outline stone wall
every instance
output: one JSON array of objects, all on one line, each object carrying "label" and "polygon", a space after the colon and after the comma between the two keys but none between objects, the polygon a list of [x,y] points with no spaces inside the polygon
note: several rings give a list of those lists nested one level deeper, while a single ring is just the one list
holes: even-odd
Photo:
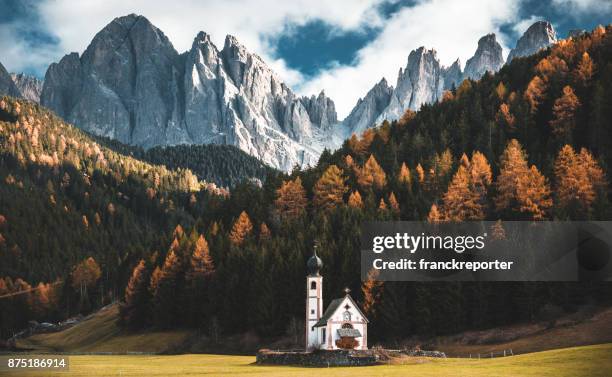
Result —
[{"label": "stone wall", "polygon": [[265,350],[260,350],[256,356],[256,364],[263,364],[288,365],[293,365],[317,367],[346,366],[361,366],[374,365],[378,361],[376,356],[372,351],[346,350],[332,350],[334,351],[319,350],[311,352],[289,352]]}]

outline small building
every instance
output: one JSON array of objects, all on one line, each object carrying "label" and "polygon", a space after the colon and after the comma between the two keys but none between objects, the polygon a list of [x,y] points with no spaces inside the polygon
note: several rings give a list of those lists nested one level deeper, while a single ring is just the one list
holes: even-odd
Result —
[{"label": "small building", "polygon": [[323,277],[319,274],[323,264],[321,260],[317,255],[315,244],[313,255],[307,262],[308,275],[306,281],[306,337],[306,350],[321,349],[329,350],[342,349],[358,349],[363,350],[367,349],[367,328],[368,320],[350,295],[349,290],[345,288],[345,296],[332,301],[323,313]]}]

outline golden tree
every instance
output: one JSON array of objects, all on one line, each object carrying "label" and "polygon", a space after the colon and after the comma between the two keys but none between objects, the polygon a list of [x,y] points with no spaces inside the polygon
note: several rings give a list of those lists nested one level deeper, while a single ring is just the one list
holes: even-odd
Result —
[{"label": "golden tree", "polygon": [[88,288],[93,288],[101,276],[101,269],[93,257],[89,257],[74,267],[71,275],[72,277],[72,284],[73,288],[78,289],[80,294],[81,302],[86,297]]},{"label": "golden tree", "polygon": [[545,177],[543,177],[535,166],[528,167],[527,156],[519,142],[513,138],[508,144],[501,157],[501,170],[496,182],[497,195],[495,199],[495,205],[498,211],[509,209],[526,215],[533,220],[539,220],[544,218],[548,209],[552,206],[552,201],[550,198],[550,189]]},{"label": "golden tree", "polygon": [[387,206],[383,198],[380,199],[380,200],[378,209],[381,210],[386,210],[387,208]]},{"label": "golden tree", "polygon": [[401,166],[400,170],[398,174],[398,182],[403,185],[404,185],[409,188],[411,187],[411,175],[410,171],[405,162],[403,162]]},{"label": "golden tree", "polygon": [[251,233],[253,229],[252,223],[248,215],[245,211],[242,211],[238,218],[235,222],[230,233],[230,241],[233,245],[240,246]]},{"label": "golden tree", "polygon": [[380,166],[373,155],[370,155],[364,166],[358,173],[358,182],[361,187],[365,188],[369,188],[373,186],[377,189],[382,189],[386,184],[386,175],[384,171]]},{"label": "golden tree", "polygon": [[484,206],[479,203],[479,198],[477,194],[470,189],[470,175],[468,169],[461,164],[453,177],[447,191],[443,196],[443,209],[444,217],[451,221],[458,221],[483,219],[485,215]]},{"label": "golden tree", "polygon": [[349,195],[348,204],[350,207],[355,208],[363,208],[364,206],[361,195],[360,195],[359,191],[354,191]]},{"label": "golden tree", "polygon": [[425,177],[425,173],[423,168],[420,163],[418,163],[415,169],[417,173],[418,180],[420,184],[424,183]]},{"label": "golden tree", "polygon": [[555,101],[553,108],[553,118],[550,123],[550,125],[554,134],[561,137],[566,137],[570,135],[575,126],[575,115],[576,111],[580,105],[580,103],[572,88],[568,85],[563,88],[563,95]]},{"label": "golden tree", "polygon": [[505,97],[507,92],[507,88],[506,87],[502,81],[500,81],[495,90],[496,93],[498,98],[502,101]]},{"label": "golden tree", "polygon": [[189,273],[187,277],[188,280],[193,280],[199,278],[206,278],[214,272],[214,264],[211,256],[210,255],[209,246],[203,235],[200,235],[197,240],[194,246],[194,249],[191,255]]},{"label": "golden tree", "polygon": [[301,178],[297,177],[294,181],[290,180],[283,182],[280,188],[276,190],[276,199],[274,203],[275,212],[281,220],[286,221],[294,220],[304,215],[306,211],[307,202],[306,193],[302,185]]},{"label": "golden tree", "polygon": [[591,79],[593,75],[595,67],[593,62],[588,53],[584,52],[578,65],[574,73],[575,78],[577,83],[581,85],[586,85]]},{"label": "golden tree", "polygon": [[588,214],[597,196],[597,191],[606,186],[606,181],[603,171],[599,165],[589,152],[584,147],[578,155],[571,146],[565,145],[560,151],[555,161],[554,167],[557,204],[559,208],[568,210],[573,214],[571,207],[575,207],[580,214]]},{"label": "golden tree", "polygon": [[389,195],[388,202],[389,200],[389,205],[392,211],[397,214],[400,212],[400,207],[398,202],[393,192],[392,191]]},{"label": "golden tree", "polygon": [[427,220],[430,223],[436,224],[442,222],[443,220],[442,214],[440,212],[437,205],[434,202],[431,207],[428,215]]},{"label": "golden tree", "polygon": [[502,103],[500,106],[498,111],[496,115],[496,121],[500,124],[507,129],[511,131],[515,130],[515,117],[511,114],[509,106],[505,103]]},{"label": "golden tree", "polygon": [[524,95],[525,100],[529,103],[531,113],[535,113],[544,96],[546,89],[546,84],[540,77],[536,75],[529,83],[525,92]]},{"label": "golden tree", "polygon": [[313,201],[315,206],[321,209],[326,210],[334,208],[339,204],[343,203],[343,196],[348,190],[347,186],[345,185],[346,179],[343,175],[343,171],[335,165],[331,165],[327,169],[316,183],[314,187],[314,197]]}]

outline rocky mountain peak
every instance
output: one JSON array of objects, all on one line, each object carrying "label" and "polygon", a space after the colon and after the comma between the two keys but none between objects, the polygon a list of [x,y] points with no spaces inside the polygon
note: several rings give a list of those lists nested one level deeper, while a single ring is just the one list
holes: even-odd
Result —
[{"label": "rocky mountain peak", "polygon": [[19,89],[18,89],[10,75],[2,64],[0,62],[0,96],[5,95],[16,97],[20,97]]},{"label": "rocky mountain peak", "polygon": [[503,66],[504,62],[502,54],[502,47],[496,40],[496,35],[492,33],[481,37],[478,42],[478,46],[473,57],[467,60],[465,68],[464,75],[472,79],[479,79],[485,72],[496,72]]},{"label": "rocky mountain peak", "polygon": [[342,123],[350,134],[360,134],[366,129],[373,126],[381,113],[388,107],[393,91],[393,87],[389,86],[384,76],[380,81],[373,86],[364,97],[359,99],[356,105]]},{"label": "rocky mountain peak", "polygon": [[508,57],[508,62],[510,62],[513,58],[531,55],[539,51],[540,49],[545,48],[557,41],[556,33],[551,23],[547,21],[537,21],[529,27],[517,42],[516,47],[512,49]]},{"label": "rocky mountain peak", "polygon": [[449,67],[441,67],[441,74],[443,81],[443,90],[449,90],[459,85],[463,78],[463,74],[461,68],[461,64],[460,59],[456,59]]},{"label": "rocky mountain peak", "polygon": [[218,50],[207,33],[201,31],[195,36],[191,49],[183,54],[178,53],[164,34],[144,17],[132,14],[114,19],[98,33],[80,58],[77,53],[68,55],[50,66],[47,72],[41,102],[75,125],[95,134],[113,138],[127,144],[139,145],[146,148],[161,145],[220,143],[233,145],[275,167],[288,171],[296,165],[315,164],[320,152],[316,137],[324,138],[325,131],[337,123],[334,103],[324,93],[308,98],[298,98],[267,65],[259,56],[250,52],[234,36],[227,36],[222,50]]},{"label": "rocky mountain peak", "polygon": [[21,96],[26,99],[37,103],[40,101],[40,97],[42,90],[43,82],[37,78],[33,76],[27,75],[23,73],[17,73],[19,74],[12,73],[11,77],[17,88]]}]

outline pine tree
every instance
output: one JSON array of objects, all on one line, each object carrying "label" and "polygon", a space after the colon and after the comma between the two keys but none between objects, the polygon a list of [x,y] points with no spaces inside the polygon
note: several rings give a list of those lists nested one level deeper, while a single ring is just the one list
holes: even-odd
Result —
[{"label": "pine tree", "polygon": [[328,210],[334,208],[343,202],[343,195],[349,190],[345,184],[346,179],[343,175],[343,171],[335,165],[330,165],[321,177],[316,183],[314,187],[314,205],[323,210]]},{"label": "pine tree", "polygon": [[575,115],[576,111],[581,104],[570,85],[563,88],[563,95],[555,101],[553,108],[553,120],[551,120],[550,125],[554,134],[563,140],[567,140],[571,135],[571,133],[575,127]]},{"label": "pine tree", "polygon": [[398,202],[393,192],[392,191],[389,195],[388,202],[389,200],[389,205],[391,209],[395,214],[399,214],[400,212],[400,207]]},{"label": "pine tree", "polygon": [[480,220],[485,218],[485,209],[479,201],[477,193],[470,189],[470,180],[471,182],[469,171],[462,165],[460,165],[449,186],[443,197],[443,204],[444,218],[449,220],[458,222],[466,220]]},{"label": "pine tree", "polygon": [[425,179],[425,173],[423,168],[420,163],[418,163],[415,169],[417,173],[418,180],[420,184],[423,184]]},{"label": "pine tree", "polygon": [[511,114],[509,106],[505,103],[502,103],[500,106],[498,111],[496,115],[496,121],[505,129],[509,131],[515,131],[515,120],[516,122],[515,116]]},{"label": "pine tree", "polygon": [[149,313],[147,304],[149,303],[150,297],[148,289],[149,283],[149,272],[145,262],[142,258],[134,269],[126,287],[124,301],[120,307],[120,317],[123,324],[131,328],[140,328],[146,325]]},{"label": "pine tree", "polygon": [[203,235],[199,235],[195,243],[192,251],[186,276],[187,298],[185,305],[189,310],[189,322],[196,327],[200,327],[204,325],[210,317],[212,310],[210,306],[210,283],[215,270],[213,261],[209,251],[209,247],[207,242]]},{"label": "pine tree", "polygon": [[496,182],[497,195],[495,199],[495,203],[497,211],[510,210],[516,213],[525,214],[529,219],[538,220],[545,218],[547,210],[552,206],[552,201],[550,198],[550,190],[545,177],[543,177],[535,166],[528,167],[527,156],[522,147],[516,139],[512,139],[508,144],[504,152],[501,157],[501,170]]},{"label": "pine tree", "polygon": [[261,241],[269,240],[271,237],[271,232],[265,222],[262,222],[260,226],[259,239]]},{"label": "pine tree", "polygon": [[193,249],[190,260],[189,271],[187,277],[187,281],[193,281],[197,279],[204,279],[209,277],[214,271],[214,264],[210,254],[208,242],[206,240],[203,235],[199,235]]},{"label": "pine tree", "polygon": [[398,182],[408,188],[412,187],[411,186],[411,175],[410,171],[405,162],[403,162],[400,169],[398,176]]},{"label": "pine tree", "polygon": [[437,224],[443,221],[443,219],[442,215],[439,210],[437,205],[435,203],[431,206],[427,219],[428,222],[433,224]]},{"label": "pine tree", "polygon": [[386,210],[387,208],[387,206],[383,198],[381,198],[379,204],[378,209],[382,211]]},{"label": "pine tree", "polygon": [[576,83],[581,86],[585,86],[589,83],[593,76],[595,68],[591,58],[589,54],[585,51],[582,55],[581,59],[574,73]]},{"label": "pine tree", "polygon": [[532,114],[536,112],[540,104],[543,99],[546,89],[546,84],[540,77],[536,75],[529,83],[526,90],[524,94],[525,100],[530,104],[530,110]]},{"label": "pine tree", "polygon": [[166,257],[159,276],[155,276],[155,271],[151,281],[153,284],[153,277],[157,278],[156,285],[155,294],[153,298],[153,312],[155,324],[163,328],[174,327],[185,317],[179,315],[181,308],[179,298],[181,297],[180,293],[181,283],[179,280],[181,276],[181,262],[176,251],[171,248]]},{"label": "pine tree", "polygon": [[571,146],[565,145],[560,151],[554,163],[556,203],[559,209],[565,212],[573,218],[579,217],[580,218],[588,217],[598,193],[606,184],[605,176],[599,165],[589,152],[584,147],[578,155]]},{"label": "pine tree", "polygon": [[301,178],[298,177],[294,180],[285,181],[276,192],[276,199],[274,203],[275,212],[282,221],[289,221],[297,219],[304,215],[306,211],[307,202],[305,190],[302,185]]},{"label": "pine tree", "polygon": [[232,229],[229,237],[232,244],[238,246],[242,245],[245,240],[251,233],[253,229],[253,226],[250,219],[248,215],[245,211],[242,211],[239,217],[235,222]]},{"label": "pine tree", "polygon": [[378,311],[384,287],[384,283],[378,280],[379,270],[372,269],[368,272],[367,279],[362,284],[361,288],[363,295],[363,308],[364,312],[371,322],[376,320],[378,316]]},{"label": "pine tree", "polygon": [[373,155],[370,155],[363,168],[359,170],[358,177],[358,181],[359,185],[363,188],[368,188],[373,187],[379,190],[383,188],[386,184],[386,174],[380,166]]},{"label": "pine tree", "polygon": [[350,194],[348,201],[348,205],[353,208],[363,208],[364,206],[361,195],[360,195],[359,191],[355,191]]}]

